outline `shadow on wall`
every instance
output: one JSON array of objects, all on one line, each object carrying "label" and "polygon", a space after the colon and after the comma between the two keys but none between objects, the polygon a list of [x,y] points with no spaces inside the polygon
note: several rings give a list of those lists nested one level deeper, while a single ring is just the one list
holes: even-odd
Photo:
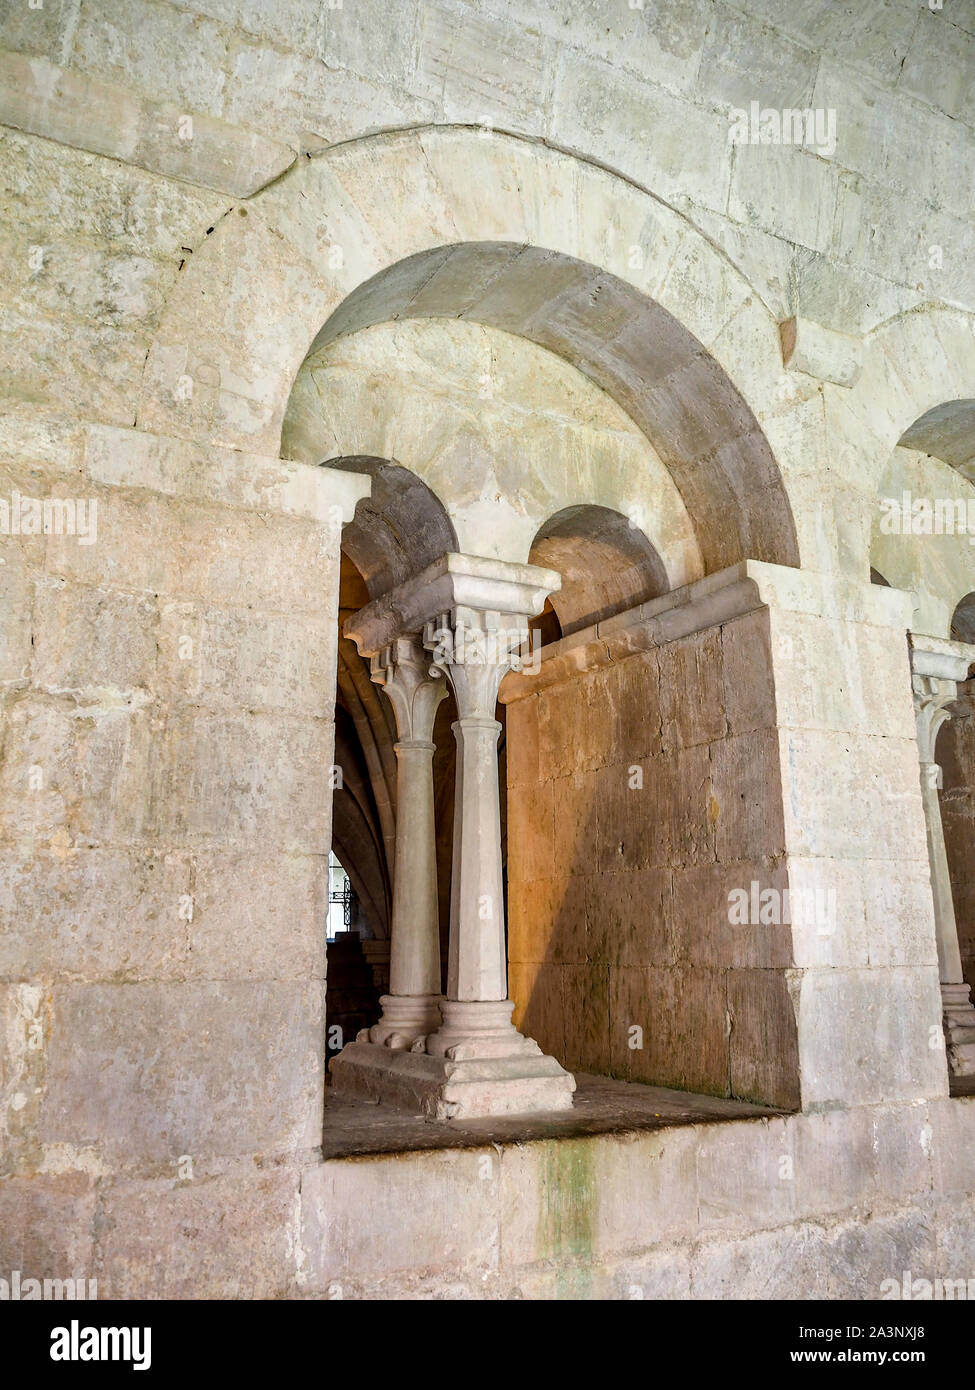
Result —
[{"label": "shadow on wall", "polygon": [[763,614],[756,614],[576,677],[509,704],[509,956],[516,1025],[571,1069],[790,1108],[799,1107],[796,1019],[787,984],[793,944],[788,924],[731,924],[728,893],[755,883],[781,891],[787,887],[774,707],[766,657],[767,625]]}]

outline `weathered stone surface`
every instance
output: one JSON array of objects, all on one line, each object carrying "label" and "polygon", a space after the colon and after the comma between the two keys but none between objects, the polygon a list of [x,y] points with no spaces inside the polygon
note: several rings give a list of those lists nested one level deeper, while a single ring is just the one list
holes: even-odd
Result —
[{"label": "weathered stone surface", "polygon": [[[296,1291],[304,1260],[297,1220],[300,1178],[296,1169],[271,1169],[264,1172],[235,1173],[225,1176],[193,1176],[114,1184],[100,1198],[97,1223],[98,1231],[95,1264],[101,1298],[193,1298],[200,1288],[207,1288],[214,1299],[263,1299]],[[182,1165],[184,1175],[192,1172],[192,1162]],[[167,1252],[165,1261],[159,1259],[160,1247]]]},{"label": "weathered stone surface", "polygon": [[7,979],[73,977],[91,980],[183,977],[189,966],[190,931],[181,909],[192,897],[193,867],[188,856],[92,849],[29,851],[6,849],[0,859],[0,976]]},{"label": "weathered stone surface", "polygon": [[0,1177],[0,1266],[8,1283],[14,1270],[19,1270],[23,1279],[96,1279],[93,1256],[93,1224],[96,1202],[95,1183],[86,1175],[77,1173],[62,1177]]},{"label": "weathered stone surface", "polygon": [[[885,1277],[970,1276],[975,1260],[973,1099],[949,1096],[942,1021],[947,895],[935,915],[928,839],[941,812],[961,968],[975,984],[973,722],[958,709],[936,747],[945,784],[923,800],[906,637],[967,640],[973,582],[969,534],[894,534],[879,502],[910,494],[969,504],[975,254],[971,199],[975,23],[970,4],[621,0],[356,1],[138,0],[109,7],[23,0],[0,14],[0,243],[3,287],[0,518],[16,496],[97,501],[98,536],[0,534],[0,1275],[94,1275],[112,1296],[533,1298],[876,1297]],[[588,1107],[457,1135],[370,1110],[376,1152],[325,1131],[334,1156],[321,1165],[328,849],[354,866],[369,927],[389,927],[398,814],[389,711],[335,635],[342,617],[445,550],[559,571],[564,582],[541,620],[551,645],[537,677],[515,672],[505,684],[507,943],[515,1021],[561,1062],[626,1079],[611,1128]],[[730,143],[731,118],[752,106],[836,115],[835,144]],[[446,933],[451,709],[435,731],[441,915]],[[773,892],[771,917],[752,921],[751,884]],[[781,920],[784,892],[827,911]],[[791,1113],[760,1117],[725,1097],[750,1097]],[[501,950],[467,972],[504,982]],[[332,841],[333,762],[345,777]],[[734,892],[745,890],[749,921],[730,920]],[[650,1084],[709,1091],[684,1102]]]},{"label": "weathered stone surface", "polygon": [[940,1030],[941,1007],[936,968],[898,969],[808,971],[803,978],[798,1008],[799,1043],[804,1107],[815,1109],[837,1103],[841,1095],[848,1104],[874,1104],[897,1099],[937,1097],[944,1095],[947,1082]]},{"label": "weathered stone surface", "polygon": [[[280,174],[294,161],[296,152],[257,133],[224,124],[192,106],[190,110],[171,98],[186,83],[162,84],[163,101],[144,100],[119,85],[84,76],[75,70],[59,68],[41,59],[28,60],[7,52],[0,62],[0,116],[8,126],[141,166],[153,171],[245,198]],[[176,51],[172,59],[185,71]]]},{"label": "weathered stone surface", "polygon": [[[171,1160],[185,1154],[203,1156],[215,1153],[286,1152],[312,1147],[317,1141],[321,1115],[323,991],[321,985],[264,981],[180,984],[58,985],[54,992],[52,1032],[47,1047],[48,1064],[39,1131],[46,1144],[100,1145],[118,1161]],[[259,1045],[263,1064],[258,1077],[253,1066],[255,1044]]]},{"label": "weathered stone surface", "polygon": [[[371,1281],[395,1271],[448,1271],[454,1276],[496,1268],[498,1262],[501,1166],[496,1150],[480,1148],[403,1157],[399,1164],[379,1159],[326,1163],[304,1177],[301,1192],[301,1244],[307,1259],[306,1287],[319,1289],[349,1280]],[[435,1213],[424,1197],[433,1183],[440,1194]],[[362,1199],[374,1218],[364,1228],[359,1205]]]}]

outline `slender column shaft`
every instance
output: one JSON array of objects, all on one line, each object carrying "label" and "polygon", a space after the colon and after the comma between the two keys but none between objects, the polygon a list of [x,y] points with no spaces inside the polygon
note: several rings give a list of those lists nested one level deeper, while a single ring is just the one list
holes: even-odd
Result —
[{"label": "slender column shaft", "polygon": [[367,1031],[368,1041],[397,1049],[409,1048],[439,1025],[441,995],[439,921],[432,760],[435,746],[431,739],[437,707],[447,691],[444,677],[431,673],[430,661],[420,643],[412,639],[399,639],[372,660],[371,678],[384,689],[393,707],[399,739],[395,747],[397,762],[397,796],[395,851],[390,956],[390,993],[382,997],[383,1012],[379,1022]]},{"label": "slender column shaft", "polygon": [[453,727],[457,746],[457,756],[447,993],[442,1004],[442,1026],[426,1040],[427,1052],[452,1058],[502,1056],[538,1050],[537,1045],[523,1038],[511,1024],[512,1003],[507,997],[507,981],[497,749],[500,726],[494,716],[499,686],[506,672],[519,662],[528,637],[526,618],[518,614],[474,611],[461,608],[425,634],[425,644],[436,652],[435,664],[446,672],[456,697],[459,716]]},{"label": "slender column shaft", "polygon": [[934,906],[940,979],[945,984],[963,983],[963,974],[937,783],[938,768],[936,764],[921,763],[921,781]]},{"label": "slender column shaft", "polygon": [[441,989],[437,874],[432,763],[435,746],[431,741],[415,739],[397,741],[397,808],[390,965],[390,994],[399,996],[438,995]]},{"label": "slender column shaft", "polygon": [[461,1001],[507,999],[507,990],[497,744],[501,726],[493,717],[469,716],[454,722],[453,730],[457,744],[454,859],[451,892],[451,924],[448,963],[447,999]]}]

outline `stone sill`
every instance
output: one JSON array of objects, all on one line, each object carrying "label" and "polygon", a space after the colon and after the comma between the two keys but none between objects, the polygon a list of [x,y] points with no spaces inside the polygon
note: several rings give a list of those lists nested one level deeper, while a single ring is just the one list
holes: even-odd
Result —
[{"label": "stone sill", "polygon": [[574,1072],[577,1084],[572,1111],[548,1115],[441,1122],[360,1100],[327,1093],[322,1152],[323,1160],[408,1153],[441,1149],[464,1149],[556,1139],[572,1139],[652,1131],[685,1125],[773,1118],[788,1112],[734,1100]]}]

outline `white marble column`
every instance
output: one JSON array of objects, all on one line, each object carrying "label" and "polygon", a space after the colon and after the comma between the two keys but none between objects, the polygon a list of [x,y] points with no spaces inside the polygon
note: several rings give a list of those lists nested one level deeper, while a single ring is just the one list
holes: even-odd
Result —
[{"label": "white marble column", "polygon": [[381,997],[382,1017],[361,1039],[396,1049],[408,1048],[440,1024],[441,979],[437,873],[432,762],[435,746],[432,737],[437,708],[447,692],[445,678],[431,671],[430,661],[420,642],[407,638],[398,640],[371,659],[371,678],[383,688],[393,707],[397,730],[397,794],[389,994]]},{"label": "white marble column", "polygon": [[933,897],[948,1065],[956,1075],[975,1075],[975,1009],[972,1004],[969,985],[964,981],[938,790],[942,780],[935,753],[938,732],[951,715],[947,706],[958,697],[957,681],[965,679],[973,654],[958,644],[912,637],[912,674],[922,792]]}]

